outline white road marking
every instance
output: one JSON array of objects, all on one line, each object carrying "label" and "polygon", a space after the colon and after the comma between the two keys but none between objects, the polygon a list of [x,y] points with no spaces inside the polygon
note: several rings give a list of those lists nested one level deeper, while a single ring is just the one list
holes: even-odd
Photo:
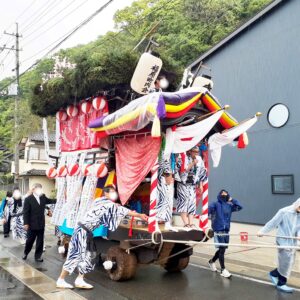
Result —
[{"label": "white road marking", "polygon": [[[273,284],[269,282],[263,280],[257,279],[243,275],[232,273],[233,276],[239,278],[240,278],[254,282],[255,282],[267,285],[273,286]],[[210,268],[208,267],[203,266],[191,263],[189,263],[189,265],[202,269],[209,270],[210,272]],[[296,288],[294,288],[295,291],[300,292],[300,289]]]}]

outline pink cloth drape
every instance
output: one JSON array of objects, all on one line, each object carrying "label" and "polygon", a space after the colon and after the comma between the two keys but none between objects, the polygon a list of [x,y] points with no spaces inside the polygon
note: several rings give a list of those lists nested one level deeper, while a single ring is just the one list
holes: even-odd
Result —
[{"label": "pink cloth drape", "polygon": [[102,141],[96,135],[96,133],[91,131],[88,127],[89,122],[93,119],[99,117],[103,116],[103,111],[99,111],[93,110],[91,113],[85,114],[79,110],[78,115],[74,117],[70,117],[65,121],[61,121],[60,124],[61,147],[61,151],[65,152],[95,148],[98,148]]},{"label": "pink cloth drape", "polygon": [[160,147],[161,143],[161,139],[154,139],[150,136],[136,136],[135,138],[115,139],[116,157],[116,170],[118,191],[122,204],[125,204],[142,181],[151,170],[159,154]]}]

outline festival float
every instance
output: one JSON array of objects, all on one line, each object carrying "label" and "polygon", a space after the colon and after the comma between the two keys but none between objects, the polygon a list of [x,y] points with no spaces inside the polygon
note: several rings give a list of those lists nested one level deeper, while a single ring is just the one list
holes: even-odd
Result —
[{"label": "festival float", "polygon": [[[135,275],[138,264],[159,264],[168,272],[181,271],[187,267],[193,251],[188,241],[205,242],[213,237],[213,232],[208,227],[208,177],[206,178],[202,197],[202,213],[197,217],[198,227],[188,229],[178,226],[167,227],[159,222],[157,214],[157,205],[159,194],[158,185],[162,175],[159,171],[159,162],[163,159],[174,160],[174,156],[184,153],[197,145],[202,149],[202,156],[207,170],[210,152],[214,168],[218,166],[221,158],[221,148],[236,141],[237,148],[245,148],[248,142],[246,131],[257,122],[258,113],[251,118],[239,123],[228,113],[228,105],[223,106],[209,90],[213,81],[198,77],[190,87],[174,92],[150,91],[163,65],[160,59],[144,52],[132,78],[131,85],[133,89],[140,97],[126,103],[122,102],[122,107],[114,111],[110,110],[110,101],[104,93],[81,101],[58,111],[56,115],[57,135],[60,152],[59,157],[50,156],[46,141],[46,152],[49,156],[49,168],[46,176],[56,179],[57,193],[57,203],[53,212],[52,221],[63,233],[70,236],[75,226],[88,210],[95,198],[101,197],[103,187],[114,184],[117,188],[121,204],[148,215],[148,223],[138,219],[125,218],[115,232],[109,232],[103,225],[93,232],[97,247],[97,251],[102,257],[106,271],[111,279],[117,281],[131,279]],[[47,142],[47,127],[44,122],[44,135]]]}]

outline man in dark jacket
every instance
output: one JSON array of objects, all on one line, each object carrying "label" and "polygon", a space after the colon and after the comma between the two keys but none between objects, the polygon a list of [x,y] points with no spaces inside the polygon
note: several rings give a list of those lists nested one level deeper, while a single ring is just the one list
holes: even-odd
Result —
[{"label": "man in dark jacket", "polygon": [[24,224],[24,229],[28,232],[24,252],[23,259],[26,260],[28,255],[30,252],[35,241],[36,240],[35,260],[39,262],[43,262],[42,256],[43,250],[44,239],[45,221],[45,209],[47,204],[51,204],[55,203],[55,200],[51,200],[46,197],[43,193],[42,186],[41,184],[34,184],[32,191],[32,195],[28,196],[25,200],[23,212]]},{"label": "man in dark jacket", "polygon": [[229,235],[231,218],[232,212],[241,211],[242,207],[238,200],[233,199],[226,190],[221,190],[218,196],[218,201],[214,202],[209,205],[209,215],[211,216],[212,228],[214,230],[216,247],[218,249],[213,258],[209,261],[209,265],[212,271],[216,272],[217,270],[215,263],[218,259],[221,267],[221,276],[226,278],[230,278],[231,276],[230,272],[225,268],[225,259],[224,257],[227,246],[223,244],[229,244]]}]

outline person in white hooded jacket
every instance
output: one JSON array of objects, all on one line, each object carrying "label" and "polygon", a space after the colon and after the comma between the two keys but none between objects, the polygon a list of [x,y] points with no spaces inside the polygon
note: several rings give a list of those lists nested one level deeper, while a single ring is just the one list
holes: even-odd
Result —
[{"label": "person in white hooded jacket", "polygon": [[297,243],[300,239],[300,198],[290,206],[280,209],[274,217],[256,234],[260,237],[277,228],[277,236],[276,241],[277,245],[281,246],[285,246],[288,248],[282,249],[278,249],[278,263],[277,268],[270,272],[269,275],[272,282],[278,289],[284,292],[291,293],[293,292],[293,288],[287,286],[287,280],[290,275],[295,261],[296,251],[295,249],[291,249],[287,246],[297,246]]}]

